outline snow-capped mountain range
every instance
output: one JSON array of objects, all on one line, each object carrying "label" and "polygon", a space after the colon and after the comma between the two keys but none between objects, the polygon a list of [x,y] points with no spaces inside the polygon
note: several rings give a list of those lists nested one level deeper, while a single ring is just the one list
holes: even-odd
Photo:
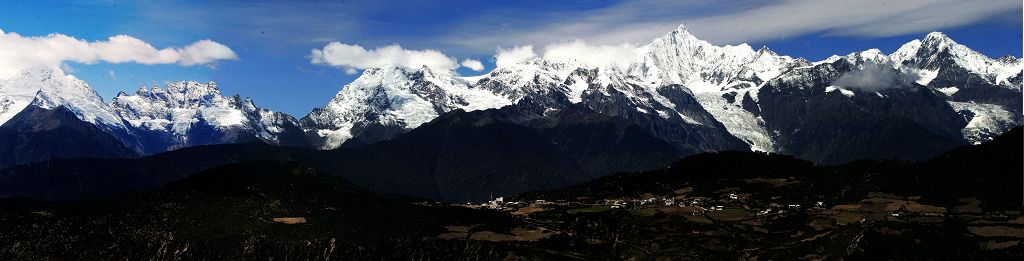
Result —
[{"label": "snow-capped mountain range", "polygon": [[[306,137],[297,120],[289,115],[256,106],[251,99],[243,99],[238,96],[222,96],[215,83],[202,83],[187,81],[167,83],[165,87],[141,88],[133,94],[120,93],[107,104],[88,84],[56,68],[50,69],[26,71],[14,77],[0,81],[0,126],[13,119],[23,112],[31,109],[55,110],[59,108],[69,110],[82,122],[94,126],[120,140],[123,146],[139,155],[146,155],[189,146],[260,141],[277,145],[305,146]],[[19,144],[4,144],[15,147]],[[76,137],[84,140],[90,137]]]},{"label": "snow-capped mountain range", "polygon": [[[849,98],[855,94],[878,95],[889,90],[872,91],[860,86],[839,86],[831,84],[844,74],[857,75],[869,63],[890,67],[898,74],[912,74],[919,86],[943,95],[950,109],[962,114],[966,124],[957,128],[966,143],[979,143],[1021,123],[1019,100],[1022,60],[1015,58],[991,59],[957,43],[940,33],[931,33],[923,39],[911,41],[890,56],[873,49],[815,62],[779,55],[767,48],[756,50],[745,44],[734,46],[716,46],[699,39],[681,27],[643,47],[637,61],[624,70],[617,68],[594,68],[578,64],[537,59],[511,66],[497,68],[482,76],[472,77],[428,73],[433,77],[381,77],[380,70],[369,70],[361,77],[346,87],[325,107],[315,110],[307,119],[321,124],[306,124],[306,128],[326,138],[320,148],[337,148],[349,138],[365,135],[362,130],[350,126],[377,124],[411,129],[448,110],[472,108],[473,103],[448,106],[454,100],[475,100],[468,97],[488,97],[476,104],[477,110],[513,104],[525,98],[542,102],[549,109],[559,108],[557,96],[571,103],[581,103],[602,113],[632,119],[640,125],[673,126],[668,128],[689,128],[701,125],[709,134],[686,137],[701,140],[717,131],[724,131],[746,143],[748,148],[759,151],[784,152],[789,150],[778,142],[780,134],[759,114],[762,106],[783,106],[760,103],[759,94],[766,85],[802,81],[810,84],[801,87],[824,93],[838,92]],[[446,91],[432,92],[412,86],[428,86],[437,82],[446,82],[459,87],[457,92]],[[420,113],[409,114],[408,99],[423,105]],[[959,97],[955,90],[977,89],[981,93]],[[825,68],[834,71],[826,76],[808,73]],[[405,73],[396,75],[414,75],[422,71],[394,68]],[[654,133],[668,131],[652,127]],[[672,141],[670,133],[662,137]],[[687,103],[693,99],[699,106]]]},{"label": "snow-capped mountain range", "polygon": [[[390,139],[454,110],[474,111],[512,106],[522,107],[523,118],[542,117],[569,104],[581,105],[602,114],[624,118],[675,146],[683,155],[717,150],[751,150],[791,154],[820,162],[837,162],[875,155],[891,146],[906,145],[923,150],[892,150],[893,155],[881,153],[883,157],[921,158],[930,152],[957,144],[982,142],[1022,123],[1021,98],[1022,60],[1014,57],[988,58],[938,32],[908,43],[889,55],[873,49],[814,62],[777,54],[767,48],[753,49],[749,45],[717,46],[699,39],[682,26],[640,48],[636,60],[627,66],[591,66],[571,61],[552,61],[539,58],[517,64],[496,68],[483,76],[463,77],[448,71],[392,66],[365,70],[361,76],[344,87],[330,102],[301,119],[255,106],[253,100],[221,95],[216,83],[173,82],[164,87],[141,88],[133,94],[122,93],[106,104],[87,84],[57,69],[28,72],[0,82],[0,126],[31,105],[46,109],[63,106],[80,118],[112,134],[143,155],[194,145],[259,141],[274,144],[332,149],[350,145],[355,146]],[[916,133],[918,139],[891,140]]]}]

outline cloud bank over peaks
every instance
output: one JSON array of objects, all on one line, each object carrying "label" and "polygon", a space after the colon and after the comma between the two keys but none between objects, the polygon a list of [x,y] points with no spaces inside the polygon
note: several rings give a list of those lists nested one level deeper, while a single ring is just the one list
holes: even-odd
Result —
[{"label": "cloud bank over peaks", "polygon": [[556,43],[545,45],[541,56],[535,52],[532,45],[517,46],[509,49],[498,48],[494,56],[497,67],[504,67],[528,61],[535,58],[542,58],[549,61],[570,63],[574,63],[589,67],[625,67],[635,62],[640,56],[642,49],[636,45],[627,43],[615,45],[591,45],[581,39],[567,42]]},{"label": "cloud bank over peaks", "polygon": [[635,62],[641,53],[641,49],[635,45],[626,43],[617,45],[592,45],[587,43],[582,40],[576,40],[571,42],[550,44],[546,46],[543,56],[546,60],[561,62],[575,62],[590,67],[625,67]]},{"label": "cloud bank over peaks", "polygon": [[534,51],[534,47],[531,45],[524,45],[506,49],[498,48],[494,56],[496,67],[506,67],[531,60],[538,57]]},{"label": "cloud bank over peaks", "polygon": [[337,42],[332,42],[319,49],[312,49],[310,57],[311,64],[325,65],[344,69],[347,74],[353,74],[360,70],[388,66],[396,66],[413,69],[418,69],[425,66],[435,70],[444,70],[451,71],[461,67],[465,67],[471,70],[480,71],[485,68],[478,60],[467,59],[459,63],[454,57],[450,57],[437,50],[413,50],[405,49],[397,44],[388,45],[369,50],[359,45],[354,45]]},{"label": "cloud bank over peaks", "polygon": [[181,66],[187,66],[211,64],[221,60],[237,60],[238,56],[229,47],[211,40],[200,40],[182,48],[172,47],[158,49],[146,42],[128,35],[116,35],[104,40],[91,42],[66,35],[56,33],[43,36],[23,36],[13,32],[0,31],[0,79],[9,77],[23,70],[35,68],[56,68],[69,61],[86,64],[92,64],[100,62],[113,63],[135,63],[148,65],[161,64],[177,64]]}]

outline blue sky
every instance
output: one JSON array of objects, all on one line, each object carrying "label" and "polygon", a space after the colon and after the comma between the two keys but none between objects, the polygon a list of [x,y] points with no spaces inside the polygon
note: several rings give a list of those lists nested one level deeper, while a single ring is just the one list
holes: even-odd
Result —
[{"label": "blue sky", "polygon": [[1021,2],[1017,0],[967,1],[827,1],[805,0],[767,1],[670,1],[650,0],[628,1],[245,1],[5,1],[0,9],[0,30],[28,37],[57,33],[88,41],[101,41],[121,33],[142,40],[158,49],[185,46],[206,38],[225,45],[237,54],[237,58],[184,66],[180,61],[148,65],[130,62],[113,64],[101,61],[91,64],[66,62],[74,75],[90,83],[106,100],[120,91],[132,92],[141,85],[153,86],[171,80],[217,81],[224,94],[251,97],[261,106],[302,117],[313,108],[325,104],[345,84],[358,77],[335,65],[311,63],[313,49],[322,49],[332,41],[369,50],[397,43],[405,50],[434,50],[458,62],[468,59],[481,61],[486,69],[477,72],[463,66],[455,70],[462,75],[479,75],[495,67],[495,50],[523,45],[540,46],[579,39],[593,45],[630,43],[642,45],[684,23],[697,37],[719,44],[748,43],[756,48],[765,45],[781,54],[818,60],[833,54],[844,54],[876,47],[889,54],[904,43],[932,31],[943,31],[955,40],[994,58],[1008,54],[1020,57],[1022,44]]}]

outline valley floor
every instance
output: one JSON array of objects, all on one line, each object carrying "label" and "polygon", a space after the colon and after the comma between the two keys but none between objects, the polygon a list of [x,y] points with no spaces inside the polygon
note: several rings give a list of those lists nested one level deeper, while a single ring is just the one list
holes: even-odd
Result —
[{"label": "valley floor", "polygon": [[835,190],[812,195],[799,188],[826,184],[806,184],[816,181],[798,178],[759,177],[687,183],[667,189],[673,192],[628,197],[557,199],[543,200],[544,194],[478,204],[453,204],[360,196],[355,198],[358,202],[318,199],[268,192],[232,196],[173,192],[148,193],[89,203],[47,203],[6,199],[0,212],[0,257],[6,260],[27,259],[70,258],[175,260],[180,259],[255,259],[269,257],[292,259],[499,259],[695,260],[898,259],[1019,260],[1024,254],[1024,216],[1019,209],[983,210],[983,202],[973,197],[959,198],[952,207],[921,201],[921,196],[874,192],[835,200]]}]

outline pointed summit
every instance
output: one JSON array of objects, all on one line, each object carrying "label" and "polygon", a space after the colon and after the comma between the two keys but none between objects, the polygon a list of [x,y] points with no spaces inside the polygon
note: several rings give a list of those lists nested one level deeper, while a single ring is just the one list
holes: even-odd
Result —
[{"label": "pointed summit", "polygon": [[888,59],[888,57],[880,50],[876,48],[872,48],[858,53],[855,55],[865,60],[869,60],[877,62],[881,62],[889,60]]},{"label": "pointed summit", "polygon": [[779,55],[766,46],[762,46],[757,52],[758,56],[766,54],[774,56]]},{"label": "pointed summit", "polygon": [[445,77],[450,75],[454,72],[447,70],[434,70],[426,65],[422,65],[417,71],[411,73],[421,75],[425,80],[430,81],[437,80],[443,78],[448,79],[453,77]]},{"label": "pointed summit", "polygon": [[674,30],[665,34],[662,36],[653,40],[653,42],[649,45],[656,45],[660,42],[675,45],[695,46],[706,45],[711,45],[707,42],[698,38],[690,32],[684,24],[681,24]]},{"label": "pointed summit", "polygon": [[[696,81],[718,84],[733,76],[743,65],[749,63],[757,57],[757,53],[748,44],[717,46],[700,39],[689,33],[685,26],[681,26],[674,31],[664,36],[658,38],[646,46],[638,65],[632,67],[630,73],[648,79],[644,82],[659,84],[685,84]],[[731,70],[726,73],[720,70]]]},{"label": "pointed summit", "polygon": [[926,35],[924,39],[925,42],[932,41],[951,40],[947,35],[941,32],[932,32]]},{"label": "pointed summit", "polygon": [[1020,59],[1012,55],[1005,55],[997,59],[1000,63],[1007,64],[1012,64],[1020,62]]},{"label": "pointed summit", "polygon": [[902,64],[902,62],[916,55],[920,48],[922,43],[920,39],[915,39],[903,45],[896,51],[889,55],[890,59],[897,64]]},{"label": "pointed summit", "polygon": [[[922,39],[921,44],[922,48],[929,50],[933,50],[937,52],[945,50],[949,48],[964,49],[969,49],[969,48],[962,46],[949,37],[945,34],[941,32],[931,32]],[[956,51],[962,51],[960,50],[953,50]]]},{"label": "pointed summit", "polygon": [[671,32],[673,33],[689,35],[690,35],[690,33],[685,25],[686,24],[680,24],[676,29]]}]

